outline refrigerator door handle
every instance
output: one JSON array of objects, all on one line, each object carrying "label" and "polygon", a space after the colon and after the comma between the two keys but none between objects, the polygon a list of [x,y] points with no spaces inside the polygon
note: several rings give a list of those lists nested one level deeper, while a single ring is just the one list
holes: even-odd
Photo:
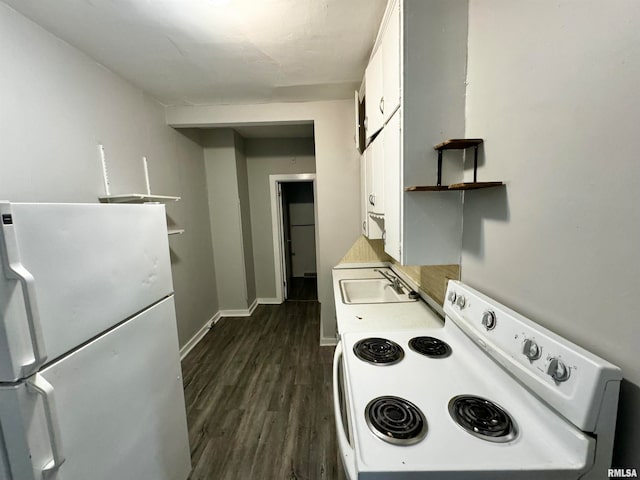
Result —
[{"label": "refrigerator door handle", "polygon": [[41,374],[37,373],[26,381],[27,391],[38,394],[42,396],[52,456],[52,460],[43,467],[43,478],[47,478],[47,475],[52,473],[58,470],[65,460],[63,451],[55,401],[54,388]]},{"label": "refrigerator door handle", "polygon": [[22,377],[27,377],[37,370],[47,359],[36,296],[34,276],[21,264],[17,239],[15,233],[10,202],[0,202],[1,226],[0,233],[0,253],[3,262],[6,266],[5,276],[10,279],[16,279],[20,281],[22,288],[29,331],[34,357],[33,362],[22,366]]}]

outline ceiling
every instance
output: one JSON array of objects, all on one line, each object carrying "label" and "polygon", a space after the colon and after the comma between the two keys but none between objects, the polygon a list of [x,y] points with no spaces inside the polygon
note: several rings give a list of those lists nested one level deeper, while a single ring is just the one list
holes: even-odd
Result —
[{"label": "ceiling", "polygon": [[10,6],[152,95],[166,105],[237,104],[306,101],[352,98],[353,90],[359,86],[387,0],[45,0],[2,0]]}]

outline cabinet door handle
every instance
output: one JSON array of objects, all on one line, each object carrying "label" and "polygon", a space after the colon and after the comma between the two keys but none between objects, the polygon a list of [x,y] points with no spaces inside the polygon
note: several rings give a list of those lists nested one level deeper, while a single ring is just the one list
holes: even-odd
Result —
[{"label": "cabinet door handle", "polygon": [[366,221],[365,219],[362,223],[362,227],[363,233],[366,229]]},{"label": "cabinet door handle", "polygon": [[364,123],[364,127],[365,131],[368,131],[368,116],[365,116]]},{"label": "cabinet door handle", "polygon": [[379,105],[380,110],[384,115],[384,97],[381,97]]}]

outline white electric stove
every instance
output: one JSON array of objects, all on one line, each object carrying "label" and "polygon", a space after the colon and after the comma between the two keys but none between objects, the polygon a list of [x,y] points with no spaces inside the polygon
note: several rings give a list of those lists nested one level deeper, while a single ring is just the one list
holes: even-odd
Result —
[{"label": "white electric stove", "polygon": [[466,479],[606,479],[606,469],[610,467],[621,373],[620,369],[536,324],[460,282],[450,281],[445,306],[446,319],[444,328],[344,334],[334,356],[334,398],[339,447],[348,479]]}]

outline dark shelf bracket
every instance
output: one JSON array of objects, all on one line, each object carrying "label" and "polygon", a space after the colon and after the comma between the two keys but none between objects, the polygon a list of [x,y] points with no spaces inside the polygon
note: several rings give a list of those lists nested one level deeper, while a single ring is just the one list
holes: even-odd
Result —
[{"label": "dark shelf bracket", "polygon": [[478,146],[483,143],[483,139],[477,139],[451,139],[434,146],[434,149],[438,151],[437,180],[437,186],[441,186],[442,182],[442,171],[443,151],[452,149],[463,150],[474,146],[474,168],[473,183],[477,183]]},{"label": "dark shelf bracket", "polygon": [[473,181],[475,183],[477,183],[477,176],[478,156],[478,145],[475,145],[474,150],[474,162]]}]

